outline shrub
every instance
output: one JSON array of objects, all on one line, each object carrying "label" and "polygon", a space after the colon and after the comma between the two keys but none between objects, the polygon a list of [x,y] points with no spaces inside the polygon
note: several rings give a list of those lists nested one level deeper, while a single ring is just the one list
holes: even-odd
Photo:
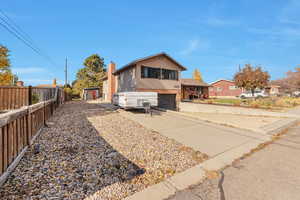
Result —
[{"label": "shrub", "polygon": [[31,97],[32,103],[33,104],[35,104],[39,102],[40,98],[38,94],[37,93],[33,93]]},{"label": "shrub", "polygon": [[255,100],[251,102],[250,105],[252,108],[259,108],[260,106],[258,101]]},{"label": "shrub", "polygon": [[237,101],[232,104],[235,106],[240,106],[241,104],[241,102],[239,101]]},{"label": "shrub", "polygon": [[207,102],[208,104],[212,104],[213,102],[213,100],[208,100]]},{"label": "shrub", "polygon": [[299,98],[287,97],[283,97],[285,98],[280,98],[275,101],[275,106],[282,107],[293,107],[299,105],[300,105],[300,100]]},{"label": "shrub", "polygon": [[67,87],[63,89],[65,90],[63,91],[67,94],[67,98],[66,96],[67,100],[72,100],[73,95],[73,91],[72,88]]}]

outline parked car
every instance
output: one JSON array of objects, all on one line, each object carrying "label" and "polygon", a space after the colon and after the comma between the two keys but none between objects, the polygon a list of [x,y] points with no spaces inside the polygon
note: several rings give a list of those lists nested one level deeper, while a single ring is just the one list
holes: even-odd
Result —
[{"label": "parked car", "polygon": [[300,97],[300,91],[294,91],[292,94],[293,97]]},{"label": "parked car", "polygon": [[261,98],[268,97],[268,96],[265,92],[264,90],[255,90],[253,95],[251,91],[249,91],[243,92],[239,97],[243,99],[248,98]]}]

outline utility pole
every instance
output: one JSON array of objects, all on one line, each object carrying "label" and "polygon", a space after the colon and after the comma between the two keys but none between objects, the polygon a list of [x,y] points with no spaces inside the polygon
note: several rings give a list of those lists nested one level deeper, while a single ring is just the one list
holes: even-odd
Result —
[{"label": "utility pole", "polygon": [[68,64],[67,59],[66,57],[65,64],[65,86],[66,88],[68,83],[67,74],[67,70]]}]

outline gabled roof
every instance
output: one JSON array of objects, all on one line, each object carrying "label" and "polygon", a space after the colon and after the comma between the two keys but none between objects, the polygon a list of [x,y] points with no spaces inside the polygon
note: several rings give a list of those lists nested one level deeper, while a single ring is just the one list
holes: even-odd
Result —
[{"label": "gabled roof", "polygon": [[278,85],[271,84],[267,86],[265,87],[267,88],[280,88],[280,86]]},{"label": "gabled roof", "polygon": [[181,85],[190,86],[198,86],[209,87],[210,85],[204,82],[198,80],[192,79],[181,79],[180,82],[181,80]]},{"label": "gabled roof", "polygon": [[164,56],[180,67],[182,70],[182,71],[186,70],[186,68],[170,56],[166,53],[164,52],[162,52],[160,53],[146,57],[138,59],[135,60],[122,67],[114,72],[115,75],[118,74],[123,71],[128,69],[132,67],[139,62],[154,58],[160,56]]},{"label": "gabled roof", "polygon": [[234,81],[230,80],[222,79],[220,79],[216,81],[210,83],[210,85],[212,85],[218,82],[223,81],[234,83]]}]

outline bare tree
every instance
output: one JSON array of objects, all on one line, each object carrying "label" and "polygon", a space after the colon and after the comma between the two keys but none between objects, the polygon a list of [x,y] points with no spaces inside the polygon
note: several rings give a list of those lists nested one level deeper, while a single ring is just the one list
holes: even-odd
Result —
[{"label": "bare tree", "polygon": [[295,70],[296,71],[289,71],[286,73],[286,77],[272,81],[271,83],[277,85],[279,85],[281,89],[288,93],[290,93],[294,91],[299,90],[300,86],[300,67],[296,67]]}]

